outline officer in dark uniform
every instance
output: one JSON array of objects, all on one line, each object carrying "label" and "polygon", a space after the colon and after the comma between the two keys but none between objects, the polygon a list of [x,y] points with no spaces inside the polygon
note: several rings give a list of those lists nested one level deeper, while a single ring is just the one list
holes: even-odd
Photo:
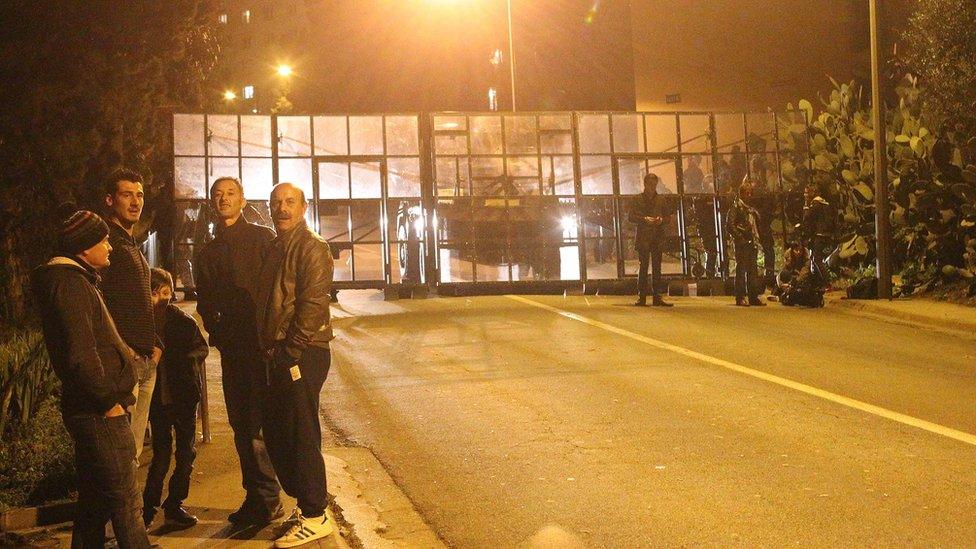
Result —
[{"label": "officer in dark uniform", "polygon": [[659,282],[663,249],[666,238],[665,231],[674,212],[666,199],[657,193],[658,176],[649,172],[643,179],[644,191],[635,198],[628,220],[636,225],[635,247],[639,257],[638,294],[637,306],[646,306],[648,264],[650,261],[652,301],[653,306],[669,307],[673,305],[664,301],[659,294]]},{"label": "officer in dark uniform", "polygon": [[804,204],[802,220],[799,227],[801,236],[806,242],[811,254],[813,263],[821,271],[821,275],[827,274],[823,269],[823,262],[834,246],[833,234],[834,222],[834,210],[828,201],[824,199],[816,183],[811,182],[804,189]]},{"label": "officer in dark uniform", "polygon": [[[736,262],[735,277],[735,297],[737,306],[766,306],[758,297],[763,285],[758,275],[757,255],[760,239],[758,230],[759,214],[749,203],[752,196],[754,185],[753,181],[747,177],[743,181],[727,215],[727,232],[732,237]],[[745,300],[748,292],[748,301]]]}]

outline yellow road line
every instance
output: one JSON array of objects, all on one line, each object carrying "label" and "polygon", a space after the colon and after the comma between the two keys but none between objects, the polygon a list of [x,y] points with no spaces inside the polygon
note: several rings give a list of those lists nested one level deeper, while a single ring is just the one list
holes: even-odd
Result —
[{"label": "yellow road line", "polygon": [[976,446],[976,435],[957,430],[834,393],[754,369],[635,333],[618,327],[516,295],[509,295],[508,298],[525,304],[552,312],[571,320],[577,321],[664,350],[766,381],[848,407],[972,445]]}]

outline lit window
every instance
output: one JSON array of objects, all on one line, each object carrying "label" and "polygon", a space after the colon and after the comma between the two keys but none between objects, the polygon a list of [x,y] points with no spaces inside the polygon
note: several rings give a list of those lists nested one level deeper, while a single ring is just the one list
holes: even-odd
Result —
[{"label": "lit window", "polygon": [[498,109],[497,92],[495,88],[491,87],[488,91],[488,102],[489,110],[493,111],[497,111]]},{"label": "lit window", "polygon": [[249,23],[251,18],[251,11],[249,10],[244,10],[243,15],[243,19],[244,23]]},{"label": "lit window", "polygon": [[245,100],[246,99],[253,99],[254,97],[254,87],[251,85],[249,85],[244,87],[243,91]]},{"label": "lit window", "polygon": [[220,14],[218,20],[220,24],[227,24],[228,22],[228,17],[226,13],[222,14]]}]

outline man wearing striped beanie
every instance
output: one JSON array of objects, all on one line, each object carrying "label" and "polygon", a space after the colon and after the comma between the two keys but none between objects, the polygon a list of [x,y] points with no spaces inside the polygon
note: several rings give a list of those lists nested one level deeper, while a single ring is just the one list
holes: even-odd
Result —
[{"label": "man wearing striped beanie", "polygon": [[61,410],[64,423],[74,442],[78,494],[71,546],[100,547],[104,544],[105,524],[111,520],[119,547],[145,548],[150,546],[141,515],[134,470],[135,446],[125,408],[135,403],[133,392],[136,383],[135,352],[123,342],[96,286],[100,279],[98,271],[107,267],[112,248],[108,241],[109,227],[96,213],[67,206],[58,233],[56,254],[49,262],[35,269],[32,275],[32,289],[41,319],[46,346],[53,367],[62,384]]}]

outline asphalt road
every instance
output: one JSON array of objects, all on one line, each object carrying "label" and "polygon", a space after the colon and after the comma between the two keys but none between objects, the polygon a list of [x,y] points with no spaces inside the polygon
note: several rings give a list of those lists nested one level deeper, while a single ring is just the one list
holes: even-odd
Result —
[{"label": "asphalt road", "polygon": [[456,547],[509,547],[544,538],[590,547],[753,546],[881,546],[976,547],[976,339],[883,322],[836,310],[799,310],[778,306],[743,309],[713,298],[677,298],[674,309],[634,308],[627,297],[480,297],[386,302],[345,293],[336,309],[333,368],[322,397],[325,421],[350,442],[371,448],[416,507],[447,544]]}]

